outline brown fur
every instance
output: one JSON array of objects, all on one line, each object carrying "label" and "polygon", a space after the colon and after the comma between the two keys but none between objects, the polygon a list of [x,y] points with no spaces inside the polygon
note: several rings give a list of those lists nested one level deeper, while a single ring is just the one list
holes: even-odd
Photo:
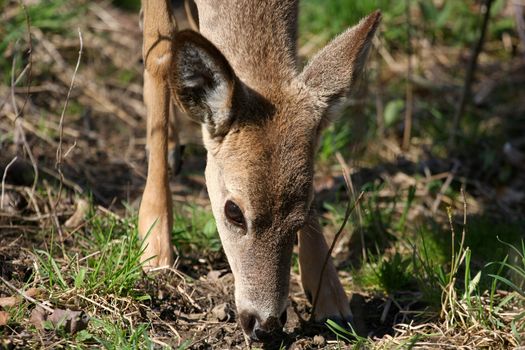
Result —
[{"label": "brown fur", "polygon": [[[299,74],[296,62],[296,45],[297,0],[270,0],[255,2],[216,0],[212,2],[197,0],[201,33],[182,31],[174,34],[171,42],[165,43],[162,38],[164,32],[169,39],[173,28],[166,29],[158,20],[148,23],[148,1],[144,1],[145,47],[153,42],[145,37],[156,29],[165,54],[154,57],[169,57],[169,67],[146,64],[148,79],[145,94],[148,110],[148,130],[151,153],[144,199],[154,193],[162,199],[160,206],[143,200],[139,217],[139,229],[143,238],[153,217],[159,218],[146,243],[154,246],[146,251],[145,258],[157,253],[149,266],[171,261],[171,254],[155,246],[155,242],[166,242],[166,232],[171,228],[169,194],[164,169],[166,165],[165,137],[166,107],[165,90],[167,81],[179,106],[193,118],[203,124],[203,140],[208,153],[206,179],[213,211],[224,248],[235,278],[235,295],[242,326],[246,332],[256,337],[256,330],[270,331],[279,326],[278,320],[286,308],[292,248],[295,236],[299,231],[300,261],[303,285],[307,293],[314,297],[322,263],[328,250],[316,218],[311,209],[314,154],[320,133],[330,108],[349,91],[366,58],[371,39],[381,18],[377,11],[335,39]],[[351,316],[347,298],[331,260],[328,265],[320,297],[316,319],[330,317],[347,318]],[[240,227],[230,222],[225,215],[224,207],[227,200],[235,202],[243,213],[247,226]]]}]

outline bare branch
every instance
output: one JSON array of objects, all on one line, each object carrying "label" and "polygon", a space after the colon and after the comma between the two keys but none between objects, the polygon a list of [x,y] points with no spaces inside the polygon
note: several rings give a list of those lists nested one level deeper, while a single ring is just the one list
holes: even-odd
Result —
[{"label": "bare branch", "polygon": [[463,88],[459,104],[453,119],[452,127],[450,131],[448,145],[451,150],[455,145],[456,137],[458,133],[459,123],[461,117],[464,113],[467,102],[470,96],[472,83],[475,73],[477,67],[478,57],[482,50],[485,39],[485,35],[487,30],[490,17],[490,12],[493,0],[486,0],[481,9],[483,15],[483,19],[479,38],[472,50],[472,52],[466,74]]}]

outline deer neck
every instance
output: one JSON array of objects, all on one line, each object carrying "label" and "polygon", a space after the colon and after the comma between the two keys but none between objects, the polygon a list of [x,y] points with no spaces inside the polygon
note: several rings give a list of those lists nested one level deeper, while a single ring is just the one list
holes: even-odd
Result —
[{"label": "deer neck", "polygon": [[240,79],[251,88],[264,95],[266,90],[277,87],[294,78],[296,74],[296,43],[298,4],[296,0],[271,0],[255,1],[229,0],[196,0],[199,14],[200,33],[213,43],[225,56]]}]

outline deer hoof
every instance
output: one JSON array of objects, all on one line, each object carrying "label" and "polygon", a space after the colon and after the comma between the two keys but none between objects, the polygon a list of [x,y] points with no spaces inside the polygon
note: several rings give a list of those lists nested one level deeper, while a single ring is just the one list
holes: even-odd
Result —
[{"label": "deer hoof", "polygon": [[141,257],[141,260],[143,271],[147,273],[153,270],[164,266],[169,267],[173,264],[173,259],[172,254],[162,254],[156,255],[146,250]]},{"label": "deer hoof", "polygon": [[348,328],[348,323],[351,323],[353,319],[348,298],[340,282],[337,279],[336,283],[332,283],[332,281],[328,281],[323,284],[320,291],[319,299],[317,302],[314,317],[315,322],[326,322],[326,320],[330,319],[343,326]]}]

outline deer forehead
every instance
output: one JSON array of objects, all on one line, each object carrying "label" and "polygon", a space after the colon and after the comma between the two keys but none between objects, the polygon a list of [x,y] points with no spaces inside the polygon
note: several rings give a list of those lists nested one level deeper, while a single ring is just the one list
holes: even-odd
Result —
[{"label": "deer forehead", "polygon": [[277,118],[272,118],[259,125],[250,124],[243,126],[235,127],[222,141],[217,157],[222,169],[223,176],[227,177],[225,184],[229,191],[234,191],[237,198],[245,208],[250,211],[254,219],[261,220],[267,223],[286,220],[292,222],[302,220],[311,198],[311,186],[313,174],[313,150],[315,146],[315,132],[314,128],[293,118],[287,121]]}]

